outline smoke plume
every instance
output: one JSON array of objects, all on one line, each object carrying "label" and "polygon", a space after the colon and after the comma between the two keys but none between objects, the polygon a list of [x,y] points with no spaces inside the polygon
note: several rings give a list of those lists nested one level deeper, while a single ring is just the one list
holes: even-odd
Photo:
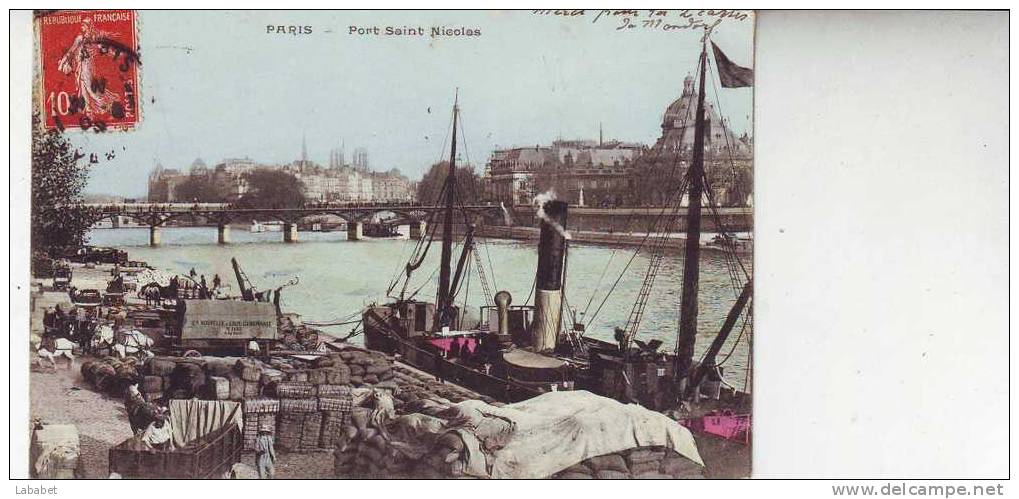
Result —
[{"label": "smoke plume", "polygon": [[544,204],[549,201],[553,201],[557,199],[557,197],[554,189],[550,189],[535,196],[532,203],[536,208],[536,216],[547,223],[552,227],[563,237],[567,240],[573,239],[569,232],[553,219],[547,216],[544,210]]}]

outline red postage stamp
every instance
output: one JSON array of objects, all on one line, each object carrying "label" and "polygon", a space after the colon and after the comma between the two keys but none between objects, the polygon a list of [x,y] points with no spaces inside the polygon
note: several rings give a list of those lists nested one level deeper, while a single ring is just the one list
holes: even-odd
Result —
[{"label": "red postage stamp", "polygon": [[77,128],[97,131],[132,129],[140,121],[139,74],[140,61],[136,27],[136,12],[132,10],[85,11],[58,11],[37,15],[38,51],[40,74],[40,111],[47,129]]}]

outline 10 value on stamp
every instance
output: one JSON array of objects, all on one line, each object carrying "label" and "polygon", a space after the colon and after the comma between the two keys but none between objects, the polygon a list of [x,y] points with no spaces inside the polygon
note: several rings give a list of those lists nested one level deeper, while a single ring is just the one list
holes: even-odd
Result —
[{"label": "10 value on stamp", "polygon": [[139,70],[141,63],[138,51],[136,12],[131,10],[83,11],[57,11],[37,14],[35,27],[38,38],[38,63],[41,92],[39,106],[45,128],[62,130],[76,128],[98,132],[131,129],[140,122]]}]

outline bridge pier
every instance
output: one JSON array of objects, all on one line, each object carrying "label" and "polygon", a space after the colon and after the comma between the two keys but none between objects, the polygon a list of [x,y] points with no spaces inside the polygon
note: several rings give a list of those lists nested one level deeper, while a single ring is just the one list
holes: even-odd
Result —
[{"label": "bridge pier", "polygon": [[222,245],[230,243],[229,242],[230,227],[226,224],[221,224],[217,226],[217,243]]},{"label": "bridge pier", "polygon": [[120,217],[119,215],[115,215],[112,219],[112,228],[120,228],[121,224]]},{"label": "bridge pier", "polygon": [[423,238],[427,232],[427,222],[423,221],[412,221],[410,224],[409,234],[409,238],[413,240],[419,240]]},{"label": "bridge pier", "polygon": [[284,238],[284,242],[289,243],[296,243],[298,240],[298,227],[296,223],[284,223],[283,232]]},{"label": "bridge pier", "polygon": [[153,247],[160,245],[161,241],[161,235],[159,230],[159,226],[152,225],[149,229],[149,245]]},{"label": "bridge pier", "polygon": [[363,238],[363,222],[347,222],[347,240],[353,241],[362,240]]}]

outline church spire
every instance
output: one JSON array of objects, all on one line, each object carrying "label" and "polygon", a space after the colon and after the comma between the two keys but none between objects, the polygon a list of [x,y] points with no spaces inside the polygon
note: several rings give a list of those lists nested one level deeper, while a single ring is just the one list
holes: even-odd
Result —
[{"label": "church spire", "polygon": [[307,150],[306,143],[306,137],[304,133],[302,133],[301,159],[302,163],[306,163],[308,160]]}]

